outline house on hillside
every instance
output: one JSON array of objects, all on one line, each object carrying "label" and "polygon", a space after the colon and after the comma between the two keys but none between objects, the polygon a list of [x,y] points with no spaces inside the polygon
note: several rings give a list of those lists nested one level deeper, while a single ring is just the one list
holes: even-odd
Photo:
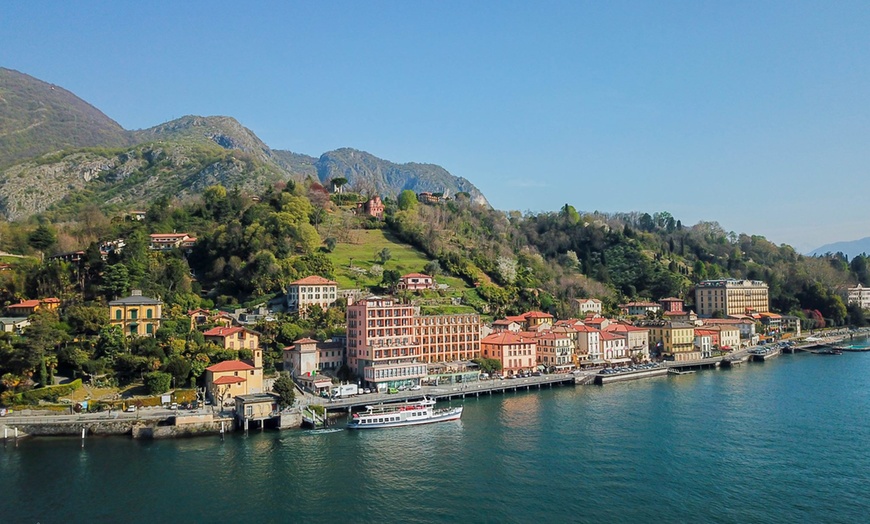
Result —
[{"label": "house on hillside", "polygon": [[419,290],[435,289],[435,283],[434,278],[428,275],[419,273],[410,273],[400,277],[397,287],[400,290],[418,291]]},{"label": "house on hillside", "polygon": [[382,220],[384,215],[385,207],[380,197],[376,196],[365,202],[357,203],[356,210],[357,214],[364,214]]},{"label": "house on hillside", "polygon": [[162,319],[162,300],[142,296],[141,290],[133,290],[129,297],[109,302],[110,323],[114,326],[119,326],[124,334],[130,336],[153,336],[160,327]]},{"label": "house on hillside", "polygon": [[291,283],[287,286],[285,305],[288,312],[297,312],[304,317],[307,310],[314,305],[319,305],[324,311],[334,305],[338,297],[338,283],[316,275],[313,275],[297,280]]},{"label": "house on hillside", "polygon": [[60,299],[53,297],[48,298],[28,300],[13,304],[7,307],[7,312],[10,316],[19,317],[26,317],[41,309],[48,310],[55,310],[59,308],[60,304]]}]

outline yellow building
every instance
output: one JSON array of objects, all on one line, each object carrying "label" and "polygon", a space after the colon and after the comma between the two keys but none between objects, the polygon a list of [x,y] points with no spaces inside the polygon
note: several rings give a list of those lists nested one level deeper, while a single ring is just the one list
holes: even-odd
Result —
[{"label": "yellow building", "polygon": [[234,360],[221,362],[206,368],[206,388],[211,398],[220,406],[231,403],[234,398],[241,395],[248,395],[263,392],[263,376],[262,351],[259,347],[253,350],[253,362]]},{"label": "yellow building", "polygon": [[743,315],[750,311],[758,313],[764,313],[769,311],[769,296],[767,284],[761,281],[726,279],[701,281],[695,288],[697,314],[702,317],[709,317],[718,311],[726,316]]},{"label": "yellow building", "polygon": [[109,302],[109,311],[111,325],[120,327],[123,333],[130,336],[153,336],[161,326],[162,312],[162,301],[142,296],[140,290],[133,290],[131,296]]},{"label": "yellow building", "polygon": [[259,348],[259,333],[242,327],[228,327],[220,326],[208,330],[203,333],[206,341],[213,342],[219,345],[225,349],[235,349],[233,350],[246,349],[253,350]]},{"label": "yellow building", "polygon": [[677,361],[695,360],[701,358],[700,352],[695,350],[694,342],[695,334],[695,328],[692,324],[676,322],[651,322],[642,324],[640,326],[649,330],[649,342],[651,346],[655,346],[660,354],[665,358],[672,357]]}]

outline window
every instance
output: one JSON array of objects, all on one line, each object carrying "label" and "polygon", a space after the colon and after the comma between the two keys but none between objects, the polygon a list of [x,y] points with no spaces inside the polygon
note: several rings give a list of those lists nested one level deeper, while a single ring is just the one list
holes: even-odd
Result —
[{"label": "window", "polygon": [[153,334],[154,330],[152,329],[154,328],[153,324],[147,324],[146,327],[146,333],[149,334]]},{"label": "window", "polygon": [[122,318],[122,311],[119,309],[117,309],[115,313],[115,316],[116,320],[121,320]]},{"label": "window", "polygon": [[146,311],[146,318],[149,319],[153,318],[153,310],[150,308],[149,307]]},{"label": "window", "polygon": [[138,310],[136,309],[131,309],[130,312],[130,318],[134,320],[137,319],[138,315]]}]

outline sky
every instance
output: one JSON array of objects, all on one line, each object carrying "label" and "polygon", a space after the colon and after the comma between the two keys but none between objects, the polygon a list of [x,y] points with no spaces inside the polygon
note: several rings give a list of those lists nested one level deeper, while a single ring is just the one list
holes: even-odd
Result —
[{"label": "sky", "polygon": [[233,116],[271,147],[315,156],[342,147],[358,148],[390,161],[435,163],[477,185],[497,210],[555,211],[567,203],[582,211],[668,211],[687,225],[715,220],[727,231],[761,235],[804,252],[827,243],[870,236],[870,2],[862,1],[564,1],[342,1],[322,2],[128,1],[7,1],[0,9],[0,64],[70,90],[128,129],[147,128],[188,114]]}]

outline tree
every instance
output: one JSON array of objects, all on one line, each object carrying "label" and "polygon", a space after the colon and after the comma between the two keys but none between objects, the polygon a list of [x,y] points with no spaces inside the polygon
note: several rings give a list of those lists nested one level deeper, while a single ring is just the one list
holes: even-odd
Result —
[{"label": "tree", "polygon": [[477,358],[472,360],[473,362],[477,363],[480,368],[481,372],[490,373],[496,373],[502,369],[502,363],[499,359],[489,358]]},{"label": "tree", "polygon": [[279,395],[278,403],[282,410],[292,406],[295,400],[295,385],[288,373],[282,372],[273,385],[272,391]]},{"label": "tree", "polygon": [[169,391],[171,384],[172,374],[156,371],[154,372],[146,373],[144,376],[144,383],[147,390],[151,395],[161,394]]},{"label": "tree", "polygon": [[411,210],[415,209],[418,201],[416,194],[411,190],[406,189],[401,192],[398,197],[397,203],[400,210]]},{"label": "tree", "polygon": [[426,263],[424,267],[424,273],[431,276],[436,276],[441,273],[441,268],[440,264],[437,260],[433,260]]},{"label": "tree", "polygon": [[343,177],[332,178],[331,183],[335,189],[336,192],[341,193],[342,191],[342,187],[348,183],[348,179]]},{"label": "tree", "polygon": [[379,263],[383,265],[392,258],[391,250],[387,247],[385,247],[377,253],[376,258]]},{"label": "tree", "polygon": [[127,265],[119,263],[106,267],[103,277],[103,287],[105,295],[112,299],[119,297],[125,296],[130,287],[130,277]]},{"label": "tree", "polygon": [[42,251],[46,251],[52,247],[57,241],[57,235],[53,228],[46,224],[40,224],[28,237],[28,244],[35,249]]}]

